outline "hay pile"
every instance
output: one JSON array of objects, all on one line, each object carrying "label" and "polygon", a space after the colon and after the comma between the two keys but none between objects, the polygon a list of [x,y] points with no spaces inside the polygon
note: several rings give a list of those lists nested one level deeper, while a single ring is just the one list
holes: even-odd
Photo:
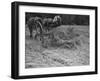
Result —
[{"label": "hay pile", "polygon": [[80,44],[80,39],[79,38],[80,36],[75,29],[76,28],[70,27],[64,27],[66,26],[62,27],[64,26],[60,27],[62,26],[59,27],[54,29],[50,31],[49,35],[44,35],[44,39],[42,45],[42,46],[46,48],[51,47],[61,47],[62,48],[63,47],[64,48],[72,49],[75,48],[73,49],[77,48],[77,44],[78,46],[82,44]]}]

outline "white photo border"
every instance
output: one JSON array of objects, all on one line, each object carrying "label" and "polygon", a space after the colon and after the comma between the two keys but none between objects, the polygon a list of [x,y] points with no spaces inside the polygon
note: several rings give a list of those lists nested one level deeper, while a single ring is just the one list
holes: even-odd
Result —
[{"label": "white photo border", "polygon": [[[19,8],[19,76],[35,75],[45,74],[49,74],[64,73],[69,73],[84,72],[95,71],[95,10],[84,9],[64,8],[50,7],[34,6],[20,5]],[[79,66],[65,67],[54,67],[50,68],[52,67],[48,68],[37,68],[25,69],[25,12],[31,12],[35,13],[33,12],[39,13],[37,12],[41,13],[39,12],[44,13],[54,13],[56,12],[58,14],[70,14],[89,15],[90,17],[90,27],[89,25],[90,29],[90,65],[83,66]]]}]

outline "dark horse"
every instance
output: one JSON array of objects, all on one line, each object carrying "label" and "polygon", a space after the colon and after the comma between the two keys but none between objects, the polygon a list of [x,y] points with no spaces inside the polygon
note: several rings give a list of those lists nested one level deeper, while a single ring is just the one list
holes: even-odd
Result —
[{"label": "dark horse", "polygon": [[42,34],[43,29],[41,28],[43,28],[41,22],[42,24],[42,19],[39,17],[32,17],[28,20],[27,24],[30,32],[30,38],[34,38],[33,37],[32,33],[34,29],[36,32],[35,38],[36,38],[38,34]]}]

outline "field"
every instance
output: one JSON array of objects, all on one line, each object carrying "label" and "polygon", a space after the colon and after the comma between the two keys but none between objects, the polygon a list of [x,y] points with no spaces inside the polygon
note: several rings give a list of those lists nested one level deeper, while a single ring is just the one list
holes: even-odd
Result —
[{"label": "field", "polygon": [[[53,34],[54,32],[55,37],[58,37],[59,39],[58,43],[53,46],[52,47],[51,43],[46,48],[42,46],[40,41],[35,40],[34,38],[32,39],[30,39],[29,35],[29,31],[27,27],[26,26],[25,37],[25,68],[37,68],[50,67],[54,67],[71,66],[76,66],[89,65],[89,57],[90,59],[89,54],[89,26],[84,26],[78,25],[72,26],[74,25],[61,25],[61,26],[57,28],[52,30]],[[64,36],[61,36],[62,41],[61,39],[60,41],[60,36],[58,36],[62,34],[58,34],[59,32],[60,31],[65,32],[64,34],[66,35],[64,39]],[[70,36],[67,35],[69,31],[70,35]],[[71,29],[73,30],[68,30],[68,28]],[[67,38],[70,37],[69,39]]]}]

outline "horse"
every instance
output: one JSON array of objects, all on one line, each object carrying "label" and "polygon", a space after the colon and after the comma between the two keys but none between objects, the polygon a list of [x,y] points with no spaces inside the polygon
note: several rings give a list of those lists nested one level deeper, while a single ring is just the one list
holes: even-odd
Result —
[{"label": "horse", "polygon": [[58,15],[57,15],[53,18],[44,18],[43,21],[43,27],[47,30],[49,31],[51,29],[61,25],[61,17]]},{"label": "horse", "polygon": [[40,23],[42,23],[42,19],[39,17],[32,17],[28,20],[27,24],[29,29],[30,34],[30,38],[34,38],[33,37],[32,33],[34,29],[36,32],[35,38],[36,40],[37,34],[41,34],[43,30],[42,24]]}]

